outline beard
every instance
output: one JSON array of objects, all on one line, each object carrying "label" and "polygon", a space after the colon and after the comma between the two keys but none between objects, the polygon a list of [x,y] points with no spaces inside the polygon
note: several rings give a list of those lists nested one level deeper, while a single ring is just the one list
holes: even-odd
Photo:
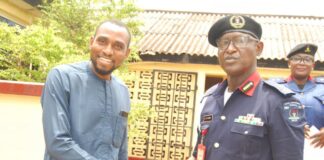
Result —
[{"label": "beard", "polygon": [[103,76],[110,75],[116,68],[114,64],[110,70],[104,70],[99,68],[97,63],[95,59],[93,58],[91,58],[91,61],[96,72],[97,73]]}]

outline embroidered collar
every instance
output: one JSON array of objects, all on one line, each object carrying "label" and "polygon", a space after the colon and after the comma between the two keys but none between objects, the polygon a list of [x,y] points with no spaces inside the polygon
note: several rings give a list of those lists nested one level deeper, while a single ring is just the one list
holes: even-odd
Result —
[{"label": "embroidered collar", "polygon": [[255,89],[259,83],[261,79],[260,76],[256,70],[254,73],[243,82],[239,88],[243,93],[249,96],[252,96],[255,90]]}]

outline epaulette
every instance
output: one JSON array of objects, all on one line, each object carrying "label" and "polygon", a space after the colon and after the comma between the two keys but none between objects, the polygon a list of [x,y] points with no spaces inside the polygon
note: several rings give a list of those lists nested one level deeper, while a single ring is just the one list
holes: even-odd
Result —
[{"label": "epaulette", "polygon": [[205,98],[206,97],[210,96],[212,94],[216,91],[218,84],[216,84],[214,85],[207,90],[201,100],[200,103],[202,103],[202,102]]},{"label": "epaulette", "polygon": [[204,95],[204,96],[208,96],[215,92],[217,88],[218,84],[216,84],[214,85],[207,90]]},{"label": "epaulette", "polygon": [[283,78],[275,77],[276,78],[271,78],[267,81],[272,81],[277,83],[280,84],[284,84],[288,82],[284,79]]},{"label": "epaulette", "polygon": [[266,81],[264,81],[265,83],[266,84],[272,88],[273,88],[279,92],[283,95],[286,96],[290,96],[296,94],[288,88],[273,81],[269,80]]},{"label": "epaulette", "polygon": [[320,84],[324,84],[324,77],[316,77],[315,79],[314,77],[314,82]]}]

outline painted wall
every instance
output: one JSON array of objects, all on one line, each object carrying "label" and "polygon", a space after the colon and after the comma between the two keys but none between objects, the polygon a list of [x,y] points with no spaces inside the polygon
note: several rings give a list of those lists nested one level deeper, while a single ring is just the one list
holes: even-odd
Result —
[{"label": "painted wall", "polygon": [[7,160],[20,160],[24,159],[29,160],[39,160],[43,158],[44,152],[44,142],[42,126],[41,113],[41,109],[39,97],[33,96],[20,95],[10,94],[6,94],[0,93],[0,129],[1,127],[0,146],[1,154],[0,159]]}]

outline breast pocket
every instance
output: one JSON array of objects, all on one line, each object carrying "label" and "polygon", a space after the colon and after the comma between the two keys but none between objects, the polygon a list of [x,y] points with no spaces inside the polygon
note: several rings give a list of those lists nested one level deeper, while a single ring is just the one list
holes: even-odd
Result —
[{"label": "breast pocket", "polygon": [[124,137],[128,137],[126,136],[125,136],[127,129],[127,117],[123,116],[124,115],[119,115],[116,117],[115,130],[114,129],[113,143],[114,147],[118,148],[120,147]]},{"label": "breast pocket", "polygon": [[242,154],[243,157],[250,157],[247,159],[258,159],[260,156],[260,152],[256,152],[257,149],[258,151],[261,147],[262,149],[262,144],[265,143],[266,138],[265,137],[265,130],[263,126],[247,125],[249,124],[234,123],[231,129],[231,131],[233,135],[233,140],[236,139],[236,143],[239,148],[238,149],[239,154]]},{"label": "breast pocket", "polygon": [[263,126],[249,125],[248,124],[234,123],[234,124],[231,129],[231,132],[237,133],[242,135],[249,136],[256,136],[262,138],[264,135],[264,130]]}]

